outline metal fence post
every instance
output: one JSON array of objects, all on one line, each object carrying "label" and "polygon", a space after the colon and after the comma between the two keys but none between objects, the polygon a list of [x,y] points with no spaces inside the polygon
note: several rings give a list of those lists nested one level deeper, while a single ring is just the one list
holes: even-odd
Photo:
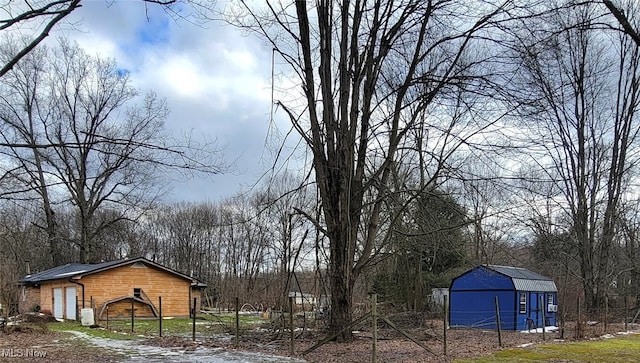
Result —
[{"label": "metal fence post", "polygon": [[158,312],[159,318],[159,336],[162,337],[162,298],[163,297],[159,296],[159,314]]},{"label": "metal fence post", "polygon": [[498,335],[499,346],[502,347],[501,331],[501,327],[500,314],[499,307],[498,296],[495,296],[494,303],[495,301],[496,319]]}]

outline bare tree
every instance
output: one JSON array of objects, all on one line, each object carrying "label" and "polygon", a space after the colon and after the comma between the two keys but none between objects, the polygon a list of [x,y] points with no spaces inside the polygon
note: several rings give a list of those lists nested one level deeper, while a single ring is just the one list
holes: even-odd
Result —
[{"label": "bare tree", "polygon": [[[608,0],[603,0],[604,4],[611,13],[616,19],[622,27],[623,32],[630,36],[637,46],[640,46],[640,35],[638,32],[638,26],[631,23],[630,19],[625,13],[622,8],[615,5],[612,1]],[[634,14],[633,9],[629,8],[632,11],[631,14]]]},{"label": "bare tree", "polygon": [[624,196],[630,170],[638,163],[637,155],[631,151],[637,147],[638,126],[637,115],[640,105],[639,48],[623,35],[615,39],[615,51],[611,50],[611,41],[593,23],[595,6],[583,5],[564,8],[554,13],[540,25],[527,24],[521,50],[524,67],[522,83],[514,83],[526,91],[523,118],[543,127],[536,128],[543,138],[535,140],[536,146],[530,152],[538,166],[540,182],[544,180],[554,186],[556,210],[561,211],[571,223],[565,230],[578,246],[580,272],[588,306],[594,308],[601,306],[613,275],[612,253],[621,198]]},{"label": "bare tree", "polygon": [[617,281],[617,286],[623,296],[634,296],[636,306],[640,304],[640,207],[640,203],[637,199],[627,203],[626,207],[620,219],[621,239],[621,252],[619,256],[619,262],[622,266],[622,272],[620,277]]},{"label": "bare tree", "polygon": [[[257,218],[271,234],[269,241],[269,251],[270,263],[278,278],[272,289],[277,293],[277,307],[283,309],[287,306],[289,292],[299,289],[296,272],[301,272],[304,268],[303,260],[313,247],[309,246],[309,232],[312,226],[301,213],[311,204],[309,186],[302,184],[300,178],[290,173],[282,173],[273,177],[262,190],[255,197],[260,210]],[[311,266],[311,261],[307,261],[307,269]],[[300,290],[300,292],[310,292]]]},{"label": "bare tree", "polygon": [[[71,238],[77,246],[80,260],[84,262],[100,258],[94,242],[99,234],[121,220],[134,220],[163,192],[156,179],[159,174],[171,170],[217,172],[222,169],[213,160],[216,150],[197,149],[192,145],[174,140],[163,133],[164,120],[168,112],[165,102],[152,93],[148,94],[140,104],[134,104],[139,99],[137,91],[130,86],[128,75],[119,70],[114,61],[88,56],[77,46],[61,41],[59,47],[51,50],[43,48],[28,55],[11,72],[1,79],[0,113],[3,123],[0,131],[3,147],[1,151],[9,166],[3,177],[8,180],[17,180],[19,188],[3,191],[5,197],[25,198],[34,191],[42,203],[54,263],[60,263],[57,253],[60,244],[53,206],[69,203],[75,208],[77,225]],[[102,208],[109,208],[113,213],[99,213]]]},{"label": "bare tree", "polygon": [[[479,63],[467,53],[475,36],[480,34],[497,19],[509,2],[501,3],[484,2],[480,5],[470,2],[404,0],[400,1],[346,1],[338,3],[331,1],[280,3],[268,3],[265,8],[257,9],[241,1],[246,14],[232,13],[233,22],[256,31],[263,36],[292,70],[302,87],[302,101],[278,102],[312,154],[314,171],[323,211],[322,229],[330,241],[329,277],[331,293],[330,332],[339,333],[337,340],[352,340],[352,333],[345,328],[352,320],[352,298],[354,286],[363,270],[371,260],[380,231],[381,216],[393,168],[399,157],[398,151],[409,131],[419,124],[420,117],[428,118],[436,99],[451,88],[468,86],[473,83],[470,70]],[[449,132],[449,145],[459,145],[461,139],[455,130],[445,127],[438,131]],[[441,166],[455,146],[438,156]],[[295,106],[303,103],[304,110]]]}]

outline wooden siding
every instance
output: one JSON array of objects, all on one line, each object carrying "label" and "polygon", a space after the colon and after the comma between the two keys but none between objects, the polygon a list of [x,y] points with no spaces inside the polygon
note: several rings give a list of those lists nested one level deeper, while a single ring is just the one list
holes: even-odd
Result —
[{"label": "wooden siding", "polygon": [[[53,288],[76,287],[77,307],[78,311],[83,308],[94,308],[97,315],[104,302],[122,297],[134,295],[134,288],[140,288],[143,293],[142,297],[149,300],[158,309],[159,297],[162,296],[162,317],[180,317],[189,316],[193,302],[193,297],[197,298],[197,310],[201,305],[201,289],[191,287],[191,281],[155,267],[138,262],[85,276],[80,279],[73,279],[80,284],[71,283],[67,280],[59,280],[42,283],[39,289],[35,287],[29,294],[29,299],[36,299],[39,290],[39,299],[33,301],[38,301],[42,312],[53,313]],[[131,299],[111,304],[109,314],[110,318],[115,317],[130,317],[131,307]],[[134,310],[136,317],[149,317],[153,316],[151,309],[143,304],[135,303]],[[66,305],[66,301],[63,301],[63,311]],[[84,305],[83,302],[83,285],[84,287]],[[107,318],[105,313],[101,318]]]},{"label": "wooden siding", "polygon": [[[162,296],[162,315],[169,317],[190,316],[189,302],[190,302],[191,281],[184,279],[160,269],[147,265],[139,268],[140,263],[118,267],[86,276],[76,281],[85,285],[85,307],[94,307],[99,310],[104,302],[125,296],[133,296],[135,288],[140,288],[149,300],[158,308],[159,297]],[[82,307],[82,301],[78,304]],[[83,293],[80,288],[79,294]],[[128,308],[130,313],[130,305]]]},{"label": "wooden siding", "polygon": [[193,300],[195,297],[196,301],[196,311],[200,311],[203,307],[202,302],[202,289],[198,287],[192,287],[191,289],[190,304],[191,309],[193,306]]},{"label": "wooden siding", "polygon": [[[109,319],[116,318],[131,318],[131,299],[125,300],[119,301],[109,304],[108,313]],[[155,316],[150,306],[144,304],[136,301],[134,304],[134,313],[135,317],[141,317],[150,318]],[[107,313],[105,309],[101,317],[103,320],[107,318]],[[97,313],[99,313],[101,305],[97,307]],[[155,305],[157,306],[157,302]]]}]

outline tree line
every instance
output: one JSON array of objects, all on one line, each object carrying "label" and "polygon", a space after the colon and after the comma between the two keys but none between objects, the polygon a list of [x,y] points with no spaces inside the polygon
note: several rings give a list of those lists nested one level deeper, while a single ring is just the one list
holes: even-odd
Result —
[{"label": "tree line", "polygon": [[[153,93],[123,112],[121,107],[138,95],[127,83],[128,75],[109,61],[89,57],[65,41],[56,48],[30,48],[30,40],[7,42],[4,63],[10,66],[0,79],[2,96],[0,107],[3,164],[2,195],[5,199],[4,274],[15,273],[26,257],[42,268],[72,260],[91,262],[104,256],[119,257],[142,255],[199,277],[215,289],[216,302],[235,294],[268,306],[278,306],[296,283],[331,296],[330,332],[338,332],[353,319],[354,300],[374,291],[394,303],[412,309],[423,309],[431,287],[446,286],[452,276],[477,263],[516,264],[526,266],[555,278],[563,289],[578,289],[590,309],[600,308],[613,295],[639,297],[637,174],[640,90],[638,5],[633,1],[453,1],[447,0],[335,1],[254,4],[231,1],[223,12],[214,16],[264,40],[279,59],[278,75],[287,83],[300,85],[299,94],[279,87],[274,76],[273,103],[291,122],[291,132],[308,156],[306,174],[287,174],[265,181],[257,191],[215,204],[169,205],[159,202],[156,179],[166,168],[187,171],[220,172],[220,163],[212,162],[210,146],[172,148],[161,133],[167,106]],[[347,341],[353,337],[347,330],[337,338]]]}]

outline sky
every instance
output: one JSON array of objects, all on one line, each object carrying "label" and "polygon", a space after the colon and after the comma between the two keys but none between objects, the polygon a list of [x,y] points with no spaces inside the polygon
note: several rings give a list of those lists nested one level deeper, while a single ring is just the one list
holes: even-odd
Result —
[{"label": "sky", "polygon": [[[244,34],[238,29],[220,22],[197,24],[181,19],[174,19],[159,6],[145,6],[142,1],[126,0],[122,1],[88,0],[51,34],[47,42],[51,42],[60,36],[65,36],[75,41],[91,55],[115,58],[119,67],[128,71],[133,85],[143,94],[151,90],[165,98],[171,111],[166,123],[167,131],[179,135],[191,134],[203,140],[214,140],[219,148],[225,148],[225,161],[233,166],[229,172],[221,175],[198,176],[190,180],[170,181],[174,187],[166,200],[195,202],[218,201],[249,189],[271,164],[271,151],[265,145],[269,135],[271,98],[271,49],[264,46],[259,39]],[[283,122],[279,127],[288,128]]]}]

